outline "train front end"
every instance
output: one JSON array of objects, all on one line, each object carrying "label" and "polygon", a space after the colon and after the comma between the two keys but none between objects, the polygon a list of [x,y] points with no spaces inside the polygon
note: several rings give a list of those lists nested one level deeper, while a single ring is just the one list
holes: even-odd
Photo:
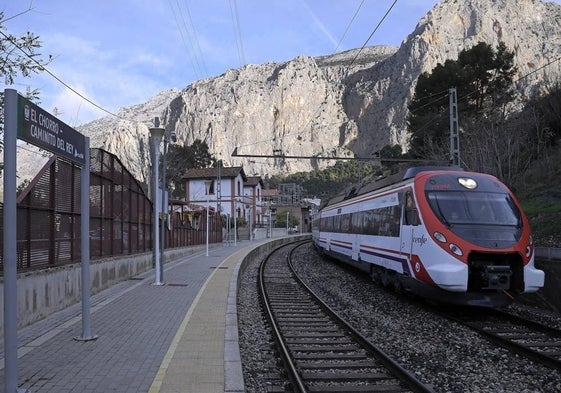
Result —
[{"label": "train front end", "polygon": [[494,307],[508,305],[519,293],[536,291],[544,285],[544,272],[534,267],[534,250],[528,221],[512,192],[495,177],[483,174],[458,171],[422,173],[415,178],[415,191],[427,232],[439,249],[438,258],[424,260],[426,270],[436,284],[449,293],[449,298],[443,301]]}]

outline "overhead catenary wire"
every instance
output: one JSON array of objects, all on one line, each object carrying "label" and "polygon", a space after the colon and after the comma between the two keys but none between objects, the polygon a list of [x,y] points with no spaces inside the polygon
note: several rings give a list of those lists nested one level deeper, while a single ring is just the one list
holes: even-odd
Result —
[{"label": "overhead catenary wire", "polygon": [[[187,0],[184,1],[184,2],[188,17],[189,21],[189,25],[191,28],[194,42],[193,45],[196,49],[196,54],[200,54],[201,62],[205,77],[207,77],[209,74],[207,70],[206,63],[202,54],[202,50],[201,49],[197,31],[193,19]],[[178,0],[178,8],[179,6],[179,0]]]},{"label": "overhead catenary wire", "polygon": [[370,40],[374,35],[385,20],[389,14],[396,4],[398,0],[394,0],[393,2],[384,15],[380,20],[362,46],[356,54],[351,62],[347,67],[347,74],[350,69],[350,68],[354,63],[362,51],[366,46]]},{"label": "overhead catenary wire", "polygon": [[[178,10],[176,11],[173,6],[172,0],[168,0],[177,27],[183,44],[186,50],[188,58],[194,71],[198,78],[202,79],[205,75],[203,72],[198,60],[195,49],[193,45],[192,41],[187,38],[185,38],[190,36],[189,32],[186,27],[185,18],[184,20],[183,15],[180,6],[177,2]],[[179,21],[178,15],[183,19]]]},{"label": "overhead catenary wire", "polygon": [[[355,56],[351,62],[346,68],[344,72],[346,74],[348,73],[352,65],[356,60],[364,48],[377,31],[383,22],[387,17],[397,2],[397,0],[394,0],[393,2],[383,16]],[[364,0],[359,4],[359,5],[347,27],[334,52],[335,53],[338,48],[344,37],[347,33],[359,12],[362,7]],[[317,115],[321,110],[321,108],[324,103],[322,102],[315,111],[310,118],[310,119],[302,129],[307,129],[317,116]],[[238,146],[240,147],[253,146],[262,143],[271,141],[275,138],[268,138],[268,139],[256,141],[246,144]],[[298,131],[294,133],[289,133],[285,135],[295,135],[297,136],[301,134],[306,131]]]},{"label": "overhead catenary wire", "polygon": [[366,0],[362,0],[354,14],[347,26],[343,34],[334,50],[335,54],[337,52],[347,34],[355,20],[363,5]]},{"label": "overhead catenary wire", "polygon": [[236,0],[230,0],[230,9],[232,18],[234,33],[240,66],[246,65],[246,62],[243,44],[239,17]]}]

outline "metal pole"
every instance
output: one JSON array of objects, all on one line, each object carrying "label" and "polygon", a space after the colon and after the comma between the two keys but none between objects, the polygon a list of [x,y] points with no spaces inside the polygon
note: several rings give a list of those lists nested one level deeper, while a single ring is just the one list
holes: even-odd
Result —
[{"label": "metal pole", "polygon": [[209,218],[210,198],[210,194],[211,186],[213,182],[213,180],[205,180],[204,183],[205,188],[205,192],[207,196],[206,211],[206,256],[210,255],[209,254]]},{"label": "metal pole", "polygon": [[226,221],[227,221],[226,225],[227,229],[227,243],[230,247],[230,237],[231,233],[230,228],[230,216],[229,212],[226,216]]},{"label": "metal pole", "polygon": [[209,256],[209,203],[210,203],[209,199],[209,195],[207,192],[207,199],[206,218],[206,256]]},{"label": "metal pole", "polygon": [[153,168],[152,190],[153,204],[153,229],[152,233],[153,239],[153,253],[155,269],[155,280],[154,285],[163,285],[161,278],[161,268],[159,250],[159,229],[158,188],[158,177],[159,155],[159,147],[165,129],[159,127],[159,118],[154,118],[155,128],[150,128],[150,132],[153,142],[152,162]]},{"label": "metal pole", "polygon": [[287,220],[286,226],[287,236],[289,233],[289,211],[287,211],[287,217],[286,222]]},{"label": "metal pole", "polygon": [[234,245],[237,246],[237,198],[234,198]]},{"label": "metal pole", "polygon": [[82,285],[81,289],[82,303],[82,335],[74,339],[81,341],[97,340],[98,336],[91,333],[90,310],[90,239],[89,235],[90,221],[90,204],[89,200],[90,196],[90,137],[85,137],[85,144],[84,149],[85,163],[81,170],[81,191],[80,195],[81,201],[81,281]]},{"label": "metal pole", "polygon": [[450,160],[451,164],[456,166],[460,166],[460,151],[459,136],[458,113],[456,88],[454,87],[449,89],[449,100],[450,122]]},{"label": "metal pole", "polygon": [[4,89],[4,113],[5,117],[4,138],[4,164],[3,173],[4,177],[3,216],[3,238],[4,288],[3,293],[4,299],[4,349],[5,375],[4,392],[9,393],[16,393],[18,385],[17,342],[17,256],[16,252],[17,246],[17,227],[16,177],[17,159],[16,146],[18,119],[18,95],[15,89]]},{"label": "metal pole", "polygon": [[165,262],[165,227],[166,221],[163,219],[167,217],[168,210],[166,204],[166,160],[167,152],[168,140],[167,136],[164,136],[164,148],[162,156],[162,180],[161,185],[162,191],[161,196],[162,200],[161,207],[162,218],[160,222],[161,224],[161,248],[160,256],[161,264],[160,277],[163,282],[164,271],[163,267]]},{"label": "metal pole", "polygon": [[252,229],[252,207],[249,207],[249,232],[249,240],[252,241],[253,234]]}]

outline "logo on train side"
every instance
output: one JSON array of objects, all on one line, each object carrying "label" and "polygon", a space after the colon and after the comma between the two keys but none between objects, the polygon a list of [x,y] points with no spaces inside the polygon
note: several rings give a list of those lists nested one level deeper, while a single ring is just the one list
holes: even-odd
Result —
[{"label": "logo on train side", "polygon": [[421,246],[423,246],[428,240],[423,234],[419,237],[412,237],[412,243],[414,244],[418,244]]}]

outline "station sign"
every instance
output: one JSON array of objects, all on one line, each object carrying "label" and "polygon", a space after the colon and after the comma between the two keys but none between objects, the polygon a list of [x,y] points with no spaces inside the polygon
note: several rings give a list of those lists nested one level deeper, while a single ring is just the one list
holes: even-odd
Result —
[{"label": "station sign", "polygon": [[24,97],[18,94],[18,121],[17,134],[18,138],[48,151],[56,155],[69,160],[82,166],[85,166],[85,136],[47,112]]}]

